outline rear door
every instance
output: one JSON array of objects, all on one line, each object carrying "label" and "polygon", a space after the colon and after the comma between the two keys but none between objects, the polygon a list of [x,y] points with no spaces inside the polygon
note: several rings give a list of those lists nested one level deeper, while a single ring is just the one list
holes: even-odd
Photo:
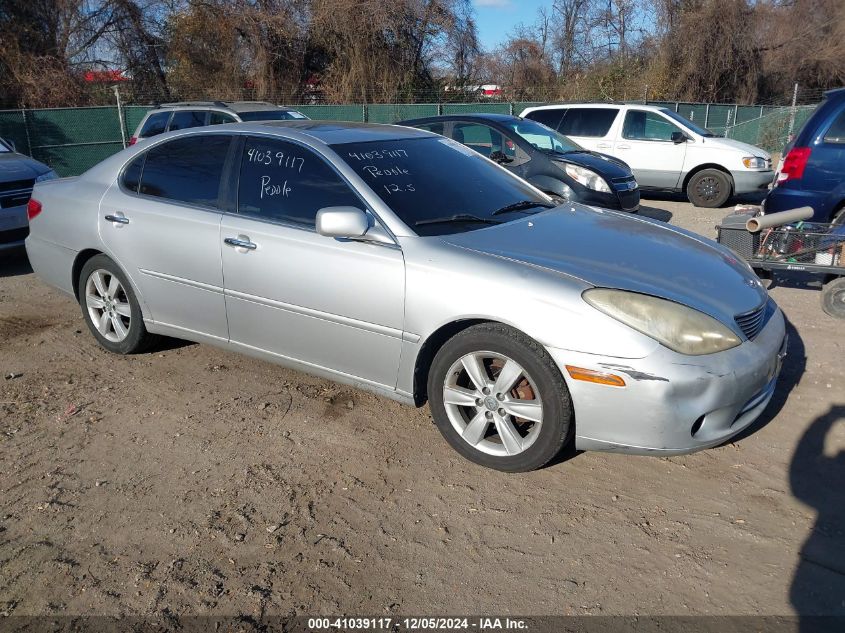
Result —
[{"label": "rear door", "polygon": [[687,142],[675,143],[671,139],[673,132],[684,132],[667,118],[656,112],[631,108],[627,110],[619,137],[616,141],[613,155],[625,161],[631,168],[639,185],[643,187],[662,189],[677,189],[683,167],[687,148]]},{"label": "rear door", "polygon": [[619,108],[570,107],[565,113],[558,125],[558,131],[571,138],[584,148],[613,155],[613,145],[614,123],[620,112]]},{"label": "rear door", "polygon": [[195,332],[221,340],[228,338],[223,287],[220,236],[221,183],[233,136],[226,134],[203,134],[186,136],[163,142],[144,152],[124,168],[118,182],[110,187],[100,204],[99,231],[110,256],[122,267],[140,293],[145,309],[144,317],[185,332]]}]

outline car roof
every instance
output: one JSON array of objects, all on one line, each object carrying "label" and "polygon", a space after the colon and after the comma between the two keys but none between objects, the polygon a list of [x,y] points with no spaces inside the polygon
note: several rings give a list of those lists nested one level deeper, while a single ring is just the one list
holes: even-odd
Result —
[{"label": "car roof", "polygon": [[[438,137],[438,135],[418,129],[396,125],[354,122],[302,120],[289,120],[285,121],[270,121],[243,123],[236,123],[214,126],[215,131],[230,130],[260,134],[275,131],[286,131],[293,137],[306,137],[330,145],[348,143],[360,143],[418,138]],[[208,128],[190,128],[200,133]]]},{"label": "car roof", "polygon": [[640,109],[662,110],[667,108],[663,106],[638,103],[614,102],[561,102],[563,103],[549,104],[545,105],[528,107],[523,111],[534,111],[538,110],[572,108],[572,107],[581,108],[610,108],[633,107]]},{"label": "car roof", "polygon": [[287,111],[294,111],[293,109],[285,106],[281,106],[267,102],[257,101],[188,101],[184,102],[163,103],[157,106],[156,110],[190,109],[203,108],[228,110],[237,113],[241,112],[264,111],[269,109]]},{"label": "car roof", "polygon": [[482,113],[450,114],[404,120],[398,123],[400,125],[414,125],[431,122],[452,121],[472,121],[472,120],[503,123],[516,120],[523,120],[522,118],[514,115],[493,113]]}]

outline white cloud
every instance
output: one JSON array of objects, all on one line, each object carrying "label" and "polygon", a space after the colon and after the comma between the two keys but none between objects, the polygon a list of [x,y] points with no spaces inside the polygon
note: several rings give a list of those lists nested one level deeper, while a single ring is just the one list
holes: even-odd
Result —
[{"label": "white cloud", "polygon": [[511,5],[511,0],[475,0],[476,7],[495,8],[503,8],[507,7]]}]

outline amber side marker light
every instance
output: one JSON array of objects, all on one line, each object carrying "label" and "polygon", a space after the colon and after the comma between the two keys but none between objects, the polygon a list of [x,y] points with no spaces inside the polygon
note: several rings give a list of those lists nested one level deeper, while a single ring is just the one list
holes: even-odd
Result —
[{"label": "amber side marker light", "polygon": [[566,365],[566,369],[571,377],[576,380],[617,387],[625,387],[626,383],[620,376],[608,373],[600,372],[584,368],[574,366]]}]

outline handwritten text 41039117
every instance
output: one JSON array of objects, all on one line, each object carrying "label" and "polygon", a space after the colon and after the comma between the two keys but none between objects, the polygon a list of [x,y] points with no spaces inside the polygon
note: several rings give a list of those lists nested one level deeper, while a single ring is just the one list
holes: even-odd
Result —
[{"label": "handwritten text 41039117", "polygon": [[246,153],[248,162],[294,170],[301,174],[304,164],[304,158],[288,154],[282,151],[261,150],[256,148],[249,148]]}]

